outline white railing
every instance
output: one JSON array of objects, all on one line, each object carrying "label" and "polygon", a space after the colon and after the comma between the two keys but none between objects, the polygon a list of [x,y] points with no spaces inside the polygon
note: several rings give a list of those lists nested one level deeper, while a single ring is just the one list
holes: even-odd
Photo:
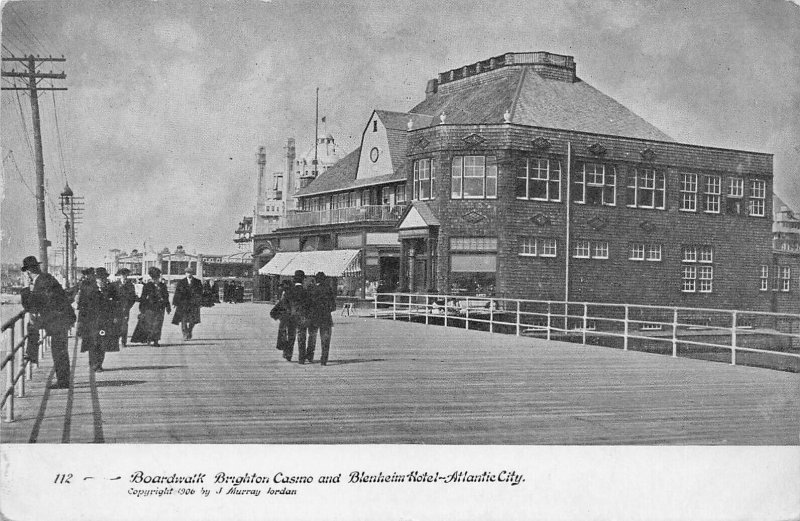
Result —
[{"label": "white railing", "polygon": [[510,299],[490,297],[397,293],[375,295],[373,317],[438,324],[542,338],[549,340],[562,340],[630,349],[670,352],[676,358],[680,352],[686,354],[702,352],[730,351],[730,364],[736,365],[741,354],[780,356],[800,361],[800,315],[752,311],[623,304]]},{"label": "white railing", "polygon": [[25,381],[32,379],[34,363],[25,358],[25,351],[28,340],[37,341],[40,360],[49,344],[50,338],[44,330],[30,331],[30,314],[25,311],[21,311],[2,325],[2,363],[0,368],[6,375],[6,382],[0,406],[5,409],[4,422],[14,422],[14,397],[25,397]]},{"label": "white railing", "polygon": [[315,211],[297,211],[288,213],[280,227],[296,227],[335,224],[356,222],[397,221],[406,205],[400,204],[398,205],[371,205]]}]

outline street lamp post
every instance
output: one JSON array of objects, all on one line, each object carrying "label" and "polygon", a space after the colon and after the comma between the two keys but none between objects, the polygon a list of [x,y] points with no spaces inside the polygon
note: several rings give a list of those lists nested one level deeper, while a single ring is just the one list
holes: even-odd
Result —
[{"label": "street lamp post", "polygon": [[64,190],[60,195],[60,204],[62,213],[65,218],[65,255],[64,259],[65,269],[65,286],[69,287],[73,277],[74,265],[75,260],[74,253],[74,194],[67,182]]}]

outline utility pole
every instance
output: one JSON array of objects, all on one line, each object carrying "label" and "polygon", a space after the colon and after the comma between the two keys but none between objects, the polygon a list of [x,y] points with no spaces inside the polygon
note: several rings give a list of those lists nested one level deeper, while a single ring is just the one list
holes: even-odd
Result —
[{"label": "utility pole", "polygon": [[64,88],[58,88],[54,87],[44,88],[38,86],[37,81],[43,79],[66,79],[65,73],[44,73],[36,71],[38,62],[66,62],[65,58],[41,57],[31,55],[24,57],[2,58],[2,62],[20,62],[26,67],[26,71],[18,72],[13,69],[9,71],[2,70],[2,77],[22,78],[27,80],[27,87],[2,87],[2,90],[29,90],[33,123],[36,170],[36,177],[37,228],[39,243],[39,259],[42,264],[42,269],[47,273],[48,267],[48,258],[47,247],[51,244],[47,239],[45,205],[45,182],[38,98],[38,91],[68,90]]}]

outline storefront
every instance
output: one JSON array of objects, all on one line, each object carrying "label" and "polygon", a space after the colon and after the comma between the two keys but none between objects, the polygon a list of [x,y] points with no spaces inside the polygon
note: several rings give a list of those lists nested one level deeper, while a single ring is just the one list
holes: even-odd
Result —
[{"label": "storefront", "polygon": [[309,278],[319,272],[324,272],[327,276],[336,279],[339,295],[347,296],[357,288],[361,286],[362,272],[362,259],[361,250],[355,249],[346,249],[344,250],[334,250],[295,252],[279,252],[266,264],[258,270],[260,275],[269,277],[272,295],[278,296],[278,286],[281,280],[290,279],[297,270],[302,270]]}]

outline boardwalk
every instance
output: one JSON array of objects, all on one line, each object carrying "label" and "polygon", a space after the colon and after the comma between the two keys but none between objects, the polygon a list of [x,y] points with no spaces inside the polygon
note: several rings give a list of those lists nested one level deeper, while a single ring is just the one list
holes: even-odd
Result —
[{"label": "boardwalk", "polygon": [[181,342],[178,327],[167,325],[161,348],[136,345],[107,355],[105,372],[90,375],[86,353],[76,353],[71,339],[74,386],[72,390],[45,390],[46,379],[51,376],[49,354],[29,385],[29,396],[17,400],[16,422],[2,425],[2,441],[18,443],[266,443],[284,444],[399,443],[452,444],[799,444],[800,423],[800,374],[612,349],[365,318],[336,316],[331,361],[329,366],[288,364],[273,347],[277,325],[267,317],[268,305],[227,304],[205,311],[194,341]]}]

